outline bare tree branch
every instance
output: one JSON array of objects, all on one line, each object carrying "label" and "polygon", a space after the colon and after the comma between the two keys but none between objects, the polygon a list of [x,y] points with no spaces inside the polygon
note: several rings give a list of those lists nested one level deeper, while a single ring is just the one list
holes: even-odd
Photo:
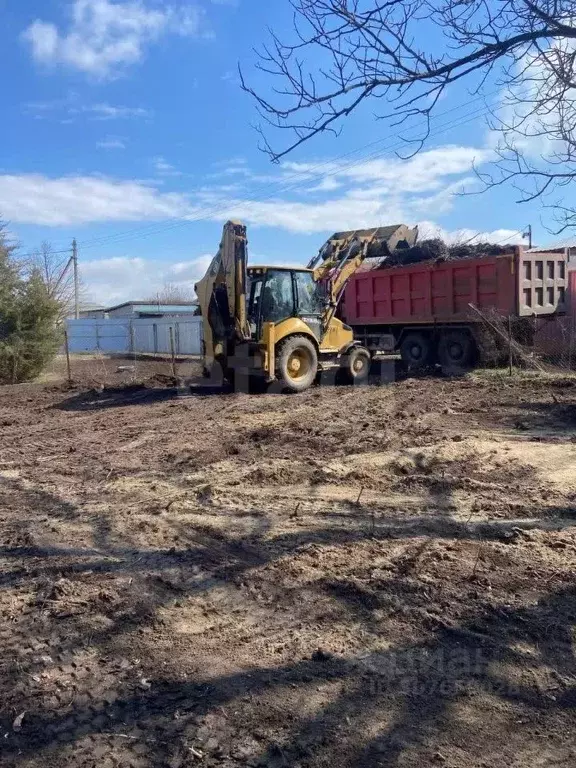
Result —
[{"label": "bare tree branch", "polygon": [[[40,274],[51,298],[57,301],[60,308],[58,320],[63,321],[72,315],[75,305],[75,287],[71,262],[69,254],[56,253],[49,242],[43,242],[38,250],[33,253],[23,265],[27,271],[36,268]],[[80,302],[86,301],[86,291],[80,279]]]},{"label": "bare tree branch", "polygon": [[192,287],[180,284],[166,282],[160,290],[155,294],[149,297],[145,300],[152,302],[156,302],[159,304],[185,304],[195,302],[195,293]]},{"label": "bare tree branch", "polygon": [[[412,139],[417,153],[430,134],[430,120],[443,93],[451,84],[464,80],[475,94],[483,94],[485,87],[500,89],[503,101],[488,123],[500,138],[496,150],[497,162],[492,172],[480,175],[486,186],[508,182],[519,186],[523,202],[552,194],[576,179],[576,0],[332,0],[288,0],[294,11],[294,38],[285,40],[270,31],[270,42],[257,52],[257,68],[272,81],[271,92],[252,87],[240,71],[242,86],[255,100],[264,124],[259,129],[264,141],[263,148],[275,162],[324,131],[338,131],[347,117],[373,98],[386,101],[391,109],[380,117],[399,125],[416,116],[425,117],[423,132]],[[559,199],[560,226],[576,222],[576,212]],[[293,138],[279,148],[272,145],[270,135],[275,128],[287,130]]]}]

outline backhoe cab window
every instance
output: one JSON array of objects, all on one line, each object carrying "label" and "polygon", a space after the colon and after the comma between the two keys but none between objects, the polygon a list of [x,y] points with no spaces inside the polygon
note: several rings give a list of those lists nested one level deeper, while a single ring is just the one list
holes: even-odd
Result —
[{"label": "backhoe cab window", "polygon": [[284,270],[270,270],[269,269],[261,296],[261,318],[262,322],[278,322],[294,315],[294,300],[292,278],[292,272]]},{"label": "backhoe cab window", "polygon": [[248,310],[248,320],[251,330],[252,335],[256,334],[258,325],[260,304],[260,300],[262,289],[263,281],[262,277],[249,280],[248,286],[248,295],[249,299]]},{"label": "backhoe cab window", "polygon": [[299,272],[294,272],[297,294],[297,311],[298,315],[319,315],[322,311],[322,303],[317,284],[314,282],[312,273],[306,272]]},{"label": "backhoe cab window", "polygon": [[248,316],[253,333],[255,333],[258,322],[280,322],[290,317],[312,315],[320,315],[322,311],[322,301],[311,273],[299,271],[281,270],[267,270],[264,280],[259,276],[250,280]]}]

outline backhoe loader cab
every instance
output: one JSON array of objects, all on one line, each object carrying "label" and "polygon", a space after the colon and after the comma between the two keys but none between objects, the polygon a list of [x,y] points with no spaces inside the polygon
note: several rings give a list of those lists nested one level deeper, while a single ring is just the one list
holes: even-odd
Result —
[{"label": "backhoe loader cab", "polygon": [[285,391],[301,392],[313,383],[320,371],[336,367],[341,377],[353,382],[368,378],[371,354],[354,339],[353,330],[334,315],[348,279],[375,246],[384,252],[392,241],[413,243],[417,230],[408,230],[404,225],[335,234],[306,268],[267,266],[247,266],[247,249],[246,228],[238,222],[228,222],[224,227],[221,245],[205,276],[195,287],[203,317],[205,374],[210,375],[216,367],[231,382],[241,377],[262,378],[269,382],[277,379]]},{"label": "backhoe loader cab", "polygon": [[260,338],[263,324],[268,322],[279,323],[290,318],[299,317],[309,321],[315,336],[319,341],[321,333],[321,318],[324,306],[320,284],[314,282],[314,274],[312,270],[283,267],[264,267],[248,267],[248,287],[247,291],[248,301],[248,319],[251,331],[251,335],[254,340]]}]

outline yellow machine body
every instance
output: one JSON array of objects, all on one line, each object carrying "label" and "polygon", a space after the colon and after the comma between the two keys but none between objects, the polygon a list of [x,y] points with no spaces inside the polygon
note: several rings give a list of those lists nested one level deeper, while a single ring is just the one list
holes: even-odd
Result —
[{"label": "yellow machine body", "polygon": [[196,286],[203,320],[205,373],[209,374],[217,364],[224,376],[233,381],[240,371],[249,377],[258,375],[269,381],[278,379],[287,390],[301,391],[311,385],[319,372],[331,367],[341,368],[351,381],[367,374],[371,355],[355,341],[352,329],[334,316],[348,280],[368,256],[377,253],[390,253],[400,242],[409,245],[415,242],[417,232],[402,225],[334,234],[305,268],[266,266],[247,266],[247,244],[246,229],[239,221],[225,224],[220,247],[205,276]]}]

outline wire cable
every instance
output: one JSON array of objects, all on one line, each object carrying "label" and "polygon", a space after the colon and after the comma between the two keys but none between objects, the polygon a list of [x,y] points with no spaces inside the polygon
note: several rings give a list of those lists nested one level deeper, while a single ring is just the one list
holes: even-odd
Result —
[{"label": "wire cable", "polygon": [[[376,140],[360,148],[322,162],[305,170],[306,178],[302,179],[302,173],[295,173],[274,186],[267,194],[261,194],[242,202],[243,206],[248,207],[260,202],[264,202],[283,192],[294,190],[310,184],[310,179],[322,169],[337,164],[336,168],[323,174],[327,178],[340,175],[344,172],[374,159],[382,158],[391,151],[406,147],[410,140],[403,138],[400,132],[391,137]],[[79,246],[84,250],[109,243],[116,243],[137,237],[148,237],[174,229],[200,220],[214,218],[219,214],[238,203],[237,199],[230,198],[218,201],[215,206],[207,208],[192,216],[176,217],[161,225],[150,225],[115,234],[80,242]],[[467,124],[493,110],[500,109],[502,104],[475,110],[457,119],[435,126],[434,130],[430,131],[429,138],[447,130]],[[339,164],[341,160],[391,138],[400,138],[400,140],[382,149],[359,158],[347,164]],[[482,96],[444,112],[440,116],[450,114],[479,101],[485,101],[486,96]],[[425,124],[421,123],[409,129],[412,133]],[[263,193],[270,189],[269,185],[263,189]]]}]

